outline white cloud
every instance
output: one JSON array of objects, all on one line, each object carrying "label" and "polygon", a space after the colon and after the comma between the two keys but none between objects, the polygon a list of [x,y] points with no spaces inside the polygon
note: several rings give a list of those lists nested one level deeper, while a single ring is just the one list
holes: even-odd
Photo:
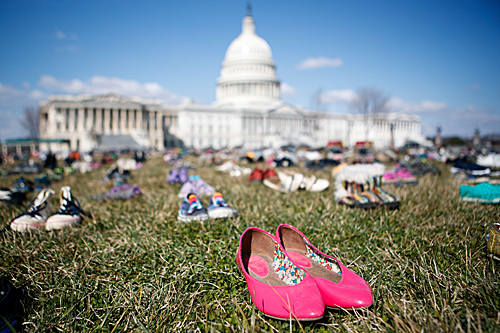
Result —
[{"label": "white cloud", "polygon": [[87,82],[77,79],[67,81],[59,80],[49,75],[45,75],[40,78],[38,84],[40,87],[55,93],[58,92],[76,94],[84,94],[99,95],[111,93],[132,97],[139,97],[147,99],[159,99],[166,104],[175,104],[180,103],[182,97],[163,88],[160,84],[153,82],[140,83],[134,80],[127,80],[114,77],[94,76]]},{"label": "white cloud", "polygon": [[448,109],[447,103],[434,101],[426,100],[419,102],[409,102],[397,97],[389,99],[389,106],[388,104],[390,110],[396,112],[419,113],[419,114],[423,113],[434,112]]},{"label": "white cloud", "polygon": [[35,90],[37,89],[30,91],[27,96],[31,99],[33,100],[37,100],[48,99],[48,94],[39,90]]},{"label": "white cloud", "polygon": [[76,79],[69,81],[61,81],[49,75],[45,75],[40,78],[38,85],[39,86],[47,90],[62,91],[68,93],[83,93],[85,86],[81,80]]},{"label": "white cloud", "polygon": [[[401,109],[392,109],[392,111],[406,111],[415,113],[420,115],[422,124],[422,131],[424,135],[434,135],[438,125],[442,127],[443,135],[450,136],[448,135],[472,136],[475,128],[479,127],[482,133],[499,133],[500,123],[500,112],[490,108],[483,108],[470,105],[463,108],[450,108],[446,103],[438,102],[424,101],[417,103],[405,103],[398,99]],[[395,98],[390,101],[393,102]]]},{"label": "white cloud", "polygon": [[309,58],[299,63],[297,66],[298,69],[313,69],[317,68],[334,67],[339,67],[343,65],[343,63],[342,59],[338,58],[333,59],[331,58],[321,57],[318,57],[314,58]]},{"label": "white cloud", "polygon": [[463,109],[450,110],[447,114],[450,120],[462,120],[467,121],[471,123],[475,122],[486,123],[491,123],[496,124],[496,128],[500,130],[500,114],[499,112],[489,108],[479,108],[472,105],[469,105]]},{"label": "white cloud", "polygon": [[58,39],[62,39],[62,40],[66,39],[66,34],[63,32],[59,30],[56,30],[55,35],[56,38]]},{"label": "white cloud", "polygon": [[23,96],[24,92],[22,91],[7,85],[0,83],[0,101],[2,104],[19,98]]},{"label": "white cloud", "polygon": [[25,131],[20,124],[20,120],[19,116],[15,114],[4,109],[0,109],[0,113],[2,116],[2,120],[0,123],[0,139],[3,140],[8,139],[19,138],[23,137]]},{"label": "white cloud", "polygon": [[286,83],[281,83],[280,87],[281,91],[281,95],[284,97],[289,96],[293,96],[297,94],[297,93],[296,89],[292,86]]},{"label": "white cloud", "polygon": [[321,94],[320,98],[322,103],[328,103],[332,104],[343,103],[348,103],[350,102],[357,96],[355,92],[349,89],[346,89],[342,90],[333,90],[322,93]]},{"label": "white cloud", "polygon": [[72,33],[68,34],[63,32],[60,30],[56,30],[55,35],[56,39],[63,40],[78,40],[78,36],[76,34]]}]

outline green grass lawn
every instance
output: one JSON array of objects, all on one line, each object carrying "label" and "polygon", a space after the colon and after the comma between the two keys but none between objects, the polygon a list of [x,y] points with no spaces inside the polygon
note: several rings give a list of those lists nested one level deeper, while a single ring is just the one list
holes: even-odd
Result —
[{"label": "green grass lawn", "polygon": [[[400,195],[402,202],[400,210],[357,210],[338,205],[333,201],[333,187],[322,193],[298,192],[280,195],[261,184],[249,184],[246,177],[232,178],[209,167],[201,167],[190,173],[199,175],[223,194],[228,202],[240,212],[237,219],[187,223],[176,221],[181,199],[176,198],[181,185],[166,184],[167,167],[161,157],[148,160],[142,169],[133,172],[131,183],[140,185],[144,195],[127,201],[99,203],[92,201],[91,195],[109,190],[113,184],[98,184],[106,169],[87,174],[74,174],[53,185],[57,193],[62,185],[69,185],[90,217],[85,218],[81,227],[60,231],[18,234],[13,231],[0,235],[0,275],[6,276],[17,286],[24,286],[29,292],[24,326],[26,331],[80,332],[101,331],[121,332],[126,331],[265,332],[388,331],[417,332],[425,331],[468,332],[500,331],[500,264],[486,255],[486,237],[490,224],[500,221],[500,205],[484,205],[459,202],[457,183],[443,165],[441,176],[425,175],[417,186],[395,188],[387,185],[386,190]],[[374,304],[368,309],[356,311],[327,310],[323,320],[311,323],[280,321],[263,316],[252,303],[246,284],[234,261],[240,235],[247,227],[258,227],[274,233],[279,223],[288,223],[300,229],[317,248],[336,257],[370,284],[374,294]],[[1,228],[25,208],[5,206],[0,211]],[[0,178],[1,185],[10,187],[17,176]],[[59,207],[58,196],[52,196],[53,212]],[[330,179],[330,172],[317,172],[317,176]],[[203,204],[208,206],[208,198],[202,198]]]}]

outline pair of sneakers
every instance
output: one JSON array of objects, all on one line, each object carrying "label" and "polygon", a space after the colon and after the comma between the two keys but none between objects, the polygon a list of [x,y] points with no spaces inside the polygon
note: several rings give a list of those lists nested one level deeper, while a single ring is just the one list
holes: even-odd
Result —
[{"label": "pair of sneakers", "polygon": [[20,232],[25,232],[33,230],[39,230],[43,228],[47,230],[55,230],[81,223],[83,211],[78,201],[71,193],[71,188],[68,186],[63,186],[60,192],[60,208],[53,214],[51,214],[51,206],[49,198],[51,194],[56,194],[52,189],[43,189],[37,196],[28,206],[24,212],[12,220],[10,224],[10,229]]},{"label": "pair of sneakers", "polygon": [[181,205],[178,215],[178,220],[182,222],[200,221],[204,221],[210,218],[214,219],[219,218],[232,218],[238,216],[237,210],[230,206],[225,200],[220,192],[216,192],[211,196],[209,204],[208,211],[203,206],[197,195],[194,193],[189,193],[184,199]]}]

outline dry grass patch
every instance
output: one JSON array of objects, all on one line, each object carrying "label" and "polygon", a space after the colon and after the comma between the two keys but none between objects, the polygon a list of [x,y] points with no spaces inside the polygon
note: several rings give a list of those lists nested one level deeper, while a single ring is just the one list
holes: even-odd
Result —
[{"label": "dry grass patch", "polygon": [[[131,183],[140,185],[144,195],[128,201],[98,203],[91,200],[91,195],[109,190],[111,184],[99,184],[105,169],[82,175],[71,175],[53,186],[57,192],[62,185],[69,185],[89,215],[80,228],[22,235],[11,232],[0,235],[1,275],[7,276],[18,286],[25,286],[29,291],[25,331],[87,331],[173,331],[224,332],[340,331],[363,332],[376,330],[412,332],[431,331],[500,331],[500,265],[485,255],[487,226],[500,220],[499,206],[463,203],[458,200],[458,185],[444,168],[441,176],[425,175],[417,186],[386,188],[402,197],[402,207],[398,210],[377,209],[370,211],[348,209],[333,202],[333,189],[320,193],[278,194],[260,184],[249,184],[246,178],[232,178],[204,166],[193,172],[223,193],[227,201],[240,212],[237,219],[185,224],[177,221],[179,185],[168,185],[165,181],[169,169],[159,157],[146,162],[144,169],[134,171]],[[282,322],[263,316],[252,304],[243,278],[238,272],[234,259],[240,235],[247,227],[256,226],[274,233],[279,223],[288,223],[297,227],[320,249],[339,258],[342,262],[367,280],[374,292],[375,301],[371,309],[356,311],[328,310],[324,319],[315,323]],[[21,207],[5,207],[0,212],[2,226],[22,211]],[[1,178],[2,186],[12,186],[15,176]],[[60,204],[53,196],[53,210]],[[316,174],[327,179],[329,172]],[[202,198],[203,204],[208,205],[208,198]]]}]

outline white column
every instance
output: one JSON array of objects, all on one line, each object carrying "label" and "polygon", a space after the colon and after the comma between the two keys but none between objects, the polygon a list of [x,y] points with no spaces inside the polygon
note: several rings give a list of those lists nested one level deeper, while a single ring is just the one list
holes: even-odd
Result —
[{"label": "white column", "polygon": [[69,109],[69,119],[67,119],[68,123],[68,127],[67,131],[71,132],[75,132],[74,131],[75,113],[76,109]]},{"label": "white column", "polygon": [[109,111],[112,112],[113,112],[113,116],[112,133],[116,134],[117,132],[118,134],[118,122],[119,124],[118,115],[118,111],[117,109],[113,109]]},{"label": "white column", "polygon": [[102,109],[100,108],[96,108],[96,114],[95,125],[95,129],[96,133],[103,133],[102,128]]},{"label": "white column", "polygon": [[127,123],[126,119],[127,115],[127,110],[123,109],[120,110],[121,115],[120,133],[126,133]]},{"label": "white column", "polygon": [[142,131],[144,129],[143,126],[143,117],[142,110],[137,110],[137,114],[138,126],[137,128]]},{"label": "white column", "polygon": [[110,110],[108,109],[103,109],[102,112],[104,112],[104,117],[103,128],[104,126],[103,134],[109,134],[110,130]]},{"label": "white column", "polygon": [[[79,108],[78,110],[79,114],[78,115],[78,119],[77,128],[78,132],[83,132],[84,129],[86,125],[86,121],[84,117],[84,108]],[[88,116],[88,113],[87,114]]]}]

